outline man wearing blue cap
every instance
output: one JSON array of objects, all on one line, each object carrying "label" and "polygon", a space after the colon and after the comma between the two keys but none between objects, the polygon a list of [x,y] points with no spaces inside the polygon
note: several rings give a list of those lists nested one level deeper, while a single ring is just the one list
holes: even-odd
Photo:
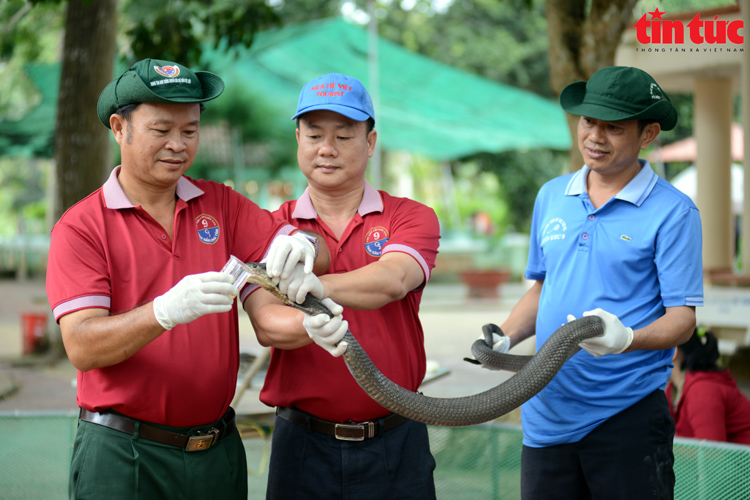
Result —
[{"label": "man wearing blue cap", "polygon": [[260,400],[277,408],[267,492],[267,499],[378,499],[389,498],[424,500],[435,498],[433,475],[435,462],[430,452],[426,426],[390,412],[372,400],[356,383],[340,357],[347,345],[339,342],[348,327],[383,374],[407,390],[416,391],[424,378],[426,367],[423,333],[418,314],[422,291],[434,266],[439,240],[438,221],[432,209],[414,201],[377,190],[365,180],[365,172],[376,143],[375,118],[369,94],[358,80],[342,74],[328,74],[304,84],[294,118],[297,122],[298,162],[309,183],[300,199],[286,203],[275,213],[286,221],[322,235],[331,250],[331,269],[319,278],[327,296],[343,306],[347,321],[322,315],[306,317],[291,308],[285,307],[264,291],[255,292],[244,302],[261,344],[274,346]]},{"label": "man wearing blue cap", "polygon": [[581,170],[546,182],[536,197],[526,278],[535,282],[501,326],[506,335],[495,344],[503,351],[534,334],[538,350],[560,325],[579,316],[599,316],[605,324],[604,335],[581,342],[582,349],[567,362],[549,385],[523,405],[522,497],[526,500],[545,499],[672,499],[674,484],[672,444],[674,427],[663,390],[670,375],[673,348],[688,339],[695,326],[695,307],[703,304],[701,226],[698,210],[689,198],[656,175],[647,161],[639,160],[639,152],[649,146],[661,130],[674,128],[678,116],[668,96],[649,74],[631,67],[607,67],[595,73],[588,82],[575,82],[564,89],[560,97],[562,108],[579,117],[578,146],[586,163]]},{"label": "man wearing blue cap", "polygon": [[232,274],[220,271],[232,254],[246,262],[266,258],[270,273],[280,277],[285,287],[297,287],[287,282],[297,261],[308,274],[318,253],[312,241],[225,185],[184,176],[194,159],[198,148],[202,103],[218,97],[225,87],[221,79],[212,73],[192,70],[175,62],[147,59],[136,63],[102,91],[97,108],[100,121],[111,130],[120,148],[121,161],[102,188],[70,208],[52,229],[46,289],[69,359],[77,369],[77,402],[81,409],[70,471],[69,491],[70,499],[247,499],[246,457],[230,404],[235,392],[239,360],[238,318],[234,298],[238,293]]}]

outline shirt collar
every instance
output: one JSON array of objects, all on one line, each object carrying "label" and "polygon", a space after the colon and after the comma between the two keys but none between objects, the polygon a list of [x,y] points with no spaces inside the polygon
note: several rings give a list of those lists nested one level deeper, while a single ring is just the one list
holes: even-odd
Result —
[{"label": "shirt collar", "polygon": [[[629,202],[637,206],[641,205],[652,191],[658,179],[652,168],[647,160],[638,159],[641,169],[637,175],[614,197]],[[568,196],[577,196],[587,191],[586,181],[590,168],[584,164],[583,168],[573,175],[567,186],[565,194]]]},{"label": "shirt collar", "polygon": [[[364,191],[362,200],[358,209],[358,213],[362,216],[366,215],[370,213],[379,212],[383,212],[383,202],[379,192],[365,179]],[[314,219],[318,216],[310,198],[308,187],[298,199],[291,217],[297,219]]]},{"label": "shirt collar", "polygon": [[[134,206],[127,197],[117,179],[121,170],[121,166],[117,166],[112,171],[108,179],[102,187],[102,192],[106,208],[112,209],[119,209],[134,208]],[[183,176],[178,179],[176,189],[176,193],[179,198],[186,201],[199,196],[205,193],[189,180]]]}]

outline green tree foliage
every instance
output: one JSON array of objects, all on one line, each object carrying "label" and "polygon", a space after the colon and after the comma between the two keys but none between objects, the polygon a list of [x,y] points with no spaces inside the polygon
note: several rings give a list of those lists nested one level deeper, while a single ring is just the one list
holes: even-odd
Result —
[{"label": "green tree foliage", "polygon": [[[233,45],[250,46],[256,33],[270,27],[281,25],[275,9],[261,0],[171,0],[164,2],[155,2],[148,0],[119,0],[118,19],[112,19],[111,27],[119,31],[117,56],[130,63],[145,58],[157,56],[164,59],[182,61],[187,65],[196,65],[201,62],[202,44],[207,40]],[[67,0],[3,0],[0,5],[0,61],[20,60],[26,62],[50,62],[49,53],[50,47],[59,49],[61,32],[64,28],[63,13]],[[96,0],[84,0],[83,5]]]},{"label": "green tree foliage", "polygon": [[546,150],[528,150],[526,151],[510,151],[496,154],[481,153],[463,161],[476,164],[482,172],[493,173],[499,180],[501,190],[499,194],[509,205],[507,220],[510,227],[519,232],[529,232],[534,204],[537,193],[544,183],[562,173],[567,156],[565,152]]},{"label": "green tree foliage", "polygon": [[674,14],[679,12],[696,11],[704,11],[720,7],[724,7],[736,4],[737,0],[640,0],[635,8],[635,12],[640,13],[653,10],[657,7],[668,14]]},{"label": "green tree foliage", "polygon": [[[98,172],[106,172],[110,167],[107,150],[108,131],[99,124],[93,111],[81,115],[81,109],[94,110],[96,97],[112,76],[112,61],[117,53],[128,64],[149,57],[178,60],[187,65],[201,65],[202,44],[206,39],[233,45],[250,46],[256,31],[279,23],[279,19],[271,8],[260,0],[175,0],[159,3],[143,0],[110,0],[105,9],[103,0],[95,2],[88,0],[35,0],[30,3],[11,0],[0,4],[0,12],[9,19],[2,25],[3,35],[0,45],[0,61],[14,61],[17,75],[13,88],[22,89],[30,86],[17,85],[23,76],[19,70],[25,63],[38,61],[47,33],[55,33],[59,47],[61,33],[53,28],[61,25],[62,11],[66,13],[61,85],[56,134],[57,182],[54,210],[56,217],[71,205],[89,194],[102,180]],[[117,47],[112,42],[118,22],[118,11],[122,14],[125,36],[119,37]],[[11,110],[11,99],[0,101],[0,110]],[[33,97],[18,90],[7,94],[16,97]],[[94,99],[94,106],[82,105],[80,99]],[[38,22],[52,17],[56,22]],[[80,120],[70,120],[77,112]],[[110,34],[106,41],[102,33]],[[90,72],[99,70],[101,75]],[[22,101],[34,102],[31,98]]]},{"label": "green tree foliage", "polygon": [[[549,40],[545,35],[549,30],[545,10],[550,4],[574,6],[587,5],[589,15],[594,3],[575,0],[456,0],[449,2],[430,0],[380,1],[374,3],[379,33],[390,40],[437,60],[493,80],[525,89],[550,98],[556,95],[550,84]],[[270,26],[303,22],[347,13],[362,23],[362,16],[352,15],[352,9],[359,9],[360,15],[368,10],[369,0],[270,0],[266,2],[259,0],[173,0],[156,4],[145,0],[120,0],[118,21],[114,24],[119,32],[117,52],[125,64],[149,56],[177,59],[209,69],[209,61],[203,60],[200,42],[211,39],[218,43],[250,45],[256,32]],[[0,69],[3,75],[16,74],[13,78],[0,78],[0,117],[25,111],[16,103],[34,103],[31,85],[12,83],[23,77],[20,61],[49,60],[50,49],[59,45],[63,0],[7,0],[0,3]],[[464,168],[490,172],[498,177],[501,189],[508,197],[510,223],[520,231],[528,228],[534,196],[542,182],[563,172],[561,155],[551,150],[479,155],[454,162],[451,166],[457,174]],[[265,118],[269,113],[262,96],[255,96],[248,90],[227,93],[224,99],[211,104],[212,112],[207,117],[220,117],[234,130],[239,130],[244,140],[271,145],[271,164],[278,165],[294,163],[294,153],[288,130],[275,130]],[[635,10],[642,13],[657,6],[670,13],[688,9],[699,10],[730,4],[732,0],[641,0]],[[691,135],[692,99],[688,96],[673,96],[682,117],[676,129],[662,135],[662,142],[666,143]]]},{"label": "green tree foliage", "polygon": [[206,41],[213,41],[217,45],[222,42],[231,47],[237,45],[250,46],[257,32],[280,24],[280,19],[272,8],[260,0],[172,0],[158,4],[145,0],[129,0],[124,3],[123,14],[126,19],[126,37],[130,42],[126,58],[135,61],[151,57],[156,57],[168,60],[180,61],[189,66],[202,62],[202,44]]},{"label": "green tree foliage", "polygon": [[[549,75],[547,27],[544,0],[456,0],[451,3],[428,0],[416,0],[407,2],[377,2],[375,11],[380,35],[411,50],[444,63],[492,80],[528,90],[548,98],[553,98]],[[528,231],[535,196],[542,183],[563,172],[565,153],[544,150],[531,152],[508,152],[497,155],[485,153],[451,163],[457,187],[463,189],[457,202],[462,217],[469,217],[473,209],[470,200],[482,198],[466,192],[464,178],[473,178],[476,192],[482,191],[482,196],[499,196],[505,200],[499,208],[490,211],[494,221],[503,233],[506,224],[520,231]],[[310,0],[284,0],[276,6],[279,16],[286,22],[306,21],[329,15],[332,6],[339,7],[340,1],[314,2]],[[445,224],[451,225],[447,207],[435,206]],[[367,0],[360,0],[355,4],[363,13],[368,10]],[[497,182],[488,181],[484,174],[496,175]],[[529,118],[529,126],[533,126],[533,117]]]},{"label": "green tree foliage", "polygon": [[409,49],[434,59],[488,79],[522,88],[544,96],[552,96],[549,84],[549,68],[547,57],[546,21],[544,17],[544,3],[539,0],[530,1],[530,6],[526,7],[526,2],[517,0],[457,0],[443,13],[430,11],[432,2],[421,0],[408,10],[403,8],[402,3],[394,2],[387,8],[379,22],[379,34]]},{"label": "green tree foliage", "polygon": [[[549,63],[547,57],[548,41],[546,35],[547,24],[544,15],[544,2],[540,0],[457,0],[442,13],[435,10],[432,2],[421,0],[410,9],[404,9],[401,4],[395,2],[386,8],[379,21],[379,31],[381,35],[410,49],[447,64],[498,82],[531,91],[548,98],[553,98],[549,75]],[[513,151],[496,154],[484,153],[453,162],[451,166],[457,179],[462,179],[462,170],[496,175],[499,185],[497,193],[508,205],[508,211],[492,211],[493,220],[499,225],[506,224],[519,231],[529,231],[535,196],[542,184],[563,172],[565,153],[548,150],[539,150],[531,152]],[[529,117],[528,125],[533,127],[533,117]]]},{"label": "green tree foliage", "polygon": [[15,120],[19,119],[40,103],[40,95],[24,71],[24,66],[27,62],[50,63],[55,62],[59,55],[60,38],[63,25],[63,10],[58,3],[46,3],[34,6],[26,0],[5,0],[0,3],[0,118],[7,120]]},{"label": "green tree foliage", "polygon": [[271,0],[269,3],[284,25],[303,23],[313,20],[339,16],[341,15],[342,1],[338,0]]},{"label": "green tree foliage", "polygon": [[[433,0],[393,1],[376,1],[376,14],[379,35],[415,52],[492,80],[533,91],[541,95],[550,96],[548,63],[546,59],[547,41],[545,35],[544,2],[540,0],[456,0],[452,2],[437,2]],[[343,2],[335,0],[321,2],[313,0],[276,0],[273,7],[285,25],[341,15]],[[364,12],[368,9],[368,0],[361,0],[349,3]]]},{"label": "green tree foliage", "polygon": [[17,233],[23,233],[30,232],[39,233],[44,231],[45,215],[43,211],[45,192],[46,177],[45,173],[46,161],[40,160],[27,161],[24,168],[19,168],[19,161],[9,158],[0,158],[0,218],[4,222],[0,227],[0,238],[12,236]]},{"label": "green tree foliage", "polygon": [[[19,120],[41,103],[41,95],[25,71],[27,61],[46,63],[54,62],[58,56],[61,30],[63,23],[63,10],[59,4],[44,4],[35,6],[23,0],[7,0],[0,3],[0,119],[12,121]],[[45,224],[46,198],[45,188],[50,161],[25,158],[0,158],[0,219],[5,222],[0,228],[0,237],[11,237],[18,233],[42,233],[46,231]]]},{"label": "green tree foliage", "polygon": [[[240,141],[243,145],[243,155],[245,149],[254,152],[242,158],[243,167],[252,164],[257,167],[269,168],[276,174],[283,167],[296,164],[296,144],[294,134],[294,125],[292,121],[279,120],[278,111],[272,107],[267,97],[256,92],[249,86],[232,86],[227,88],[220,98],[209,103],[210,111],[202,119],[202,123],[220,127],[224,132],[229,147],[239,147],[231,141]],[[211,152],[214,145],[202,144],[196,160],[191,168],[190,175],[212,179],[212,170],[219,166],[228,166],[217,164],[216,155]]]},{"label": "green tree foliage", "polygon": [[7,61],[13,56],[17,56],[24,60],[36,61],[41,60],[50,60],[50,49],[55,47],[59,40],[59,31],[62,27],[61,9],[58,2],[30,2],[26,0],[4,0],[0,5],[0,60]]}]

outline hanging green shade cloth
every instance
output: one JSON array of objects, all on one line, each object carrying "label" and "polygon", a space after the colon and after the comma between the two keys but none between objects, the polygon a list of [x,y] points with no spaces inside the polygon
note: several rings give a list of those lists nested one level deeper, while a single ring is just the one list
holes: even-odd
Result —
[{"label": "hanging green shade cloth", "polygon": [[[200,69],[216,72],[225,82],[228,90],[235,86],[262,96],[278,117],[279,123],[268,126],[295,127],[289,119],[295,112],[300,91],[304,83],[327,73],[342,73],[358,78],[379,101],[375,111],[379,145],[385,150],[410,152],[438,160],[451,160],[476,153],[538,148],[569,149],[571,142],[564,114],[559,104],[527,91],[488,80],[430,59],[379,37],[377,46],[379,93],[370,85],[368,57],[368,32],[336,17],[259,33],[250,49],[238,48],[205,49]],[[49,65],[29,65],[26,70],[42,95],[41,103],[20,120],[0,122],[0,156],[51,156],[60,73],[59,64]]]},{"label": "hanging green shade cloth", "polygon": [[368,55],[368,32],[341,19],[326,19],[259,33],[250,49],[236,49],[231,51],[204,51],[206,69],[218,73],[228,86],[242,86],[265,99],[286,121],[295,113],[300,90],[305,83],[326,73],[342,73],[358,78],[379,101],[375,109],[379,143],[384,150],[415,153],[438,160],[456,159],[475,153],[539,148],[570,149],[571,141],[564,114],[559,104],[527,91],[488,80],[430,59],[379,37],[377,46],[379,93],[370,85]]},{"label": "hanging green shade cloth", "polygon": [[16,120],[0,120],[0,156],[23,157],[51,157],[53,153],[54,132],[60,76],[60,64],[29,64],[24,68],[31,82],[38,90],[40,94],[40,102],[20,119]]}]

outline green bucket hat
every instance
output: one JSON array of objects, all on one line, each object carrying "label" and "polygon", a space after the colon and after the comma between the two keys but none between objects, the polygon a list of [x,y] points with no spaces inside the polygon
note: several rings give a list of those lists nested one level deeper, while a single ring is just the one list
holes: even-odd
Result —
[{"label": "green bucket hat", "polygon": [[204,71],[192,71],[188,68],[174,62],[152,59],[146,59],[137,62],[120,76],[105,87],[98,100],[97,113],[100,120],[106,127],[110,128],[109,117],[123,105],[141,103],[170,104],[200,103],[211,100],[219,96],[224,91],[224,83],[217,75]]},{"label": "green bucket hat", "polygon": [[671,130],[677,123],[677,112],[668,96],[650,75],[639,69],[631,67],[614,66],[601,69],[592,75],[588,82],[582,81],[573,83],[564,88],[560,96],[560,104],[565,111],[571,114],[607,121],[634,120],[656,120],[660,125],[662,130]]}]

